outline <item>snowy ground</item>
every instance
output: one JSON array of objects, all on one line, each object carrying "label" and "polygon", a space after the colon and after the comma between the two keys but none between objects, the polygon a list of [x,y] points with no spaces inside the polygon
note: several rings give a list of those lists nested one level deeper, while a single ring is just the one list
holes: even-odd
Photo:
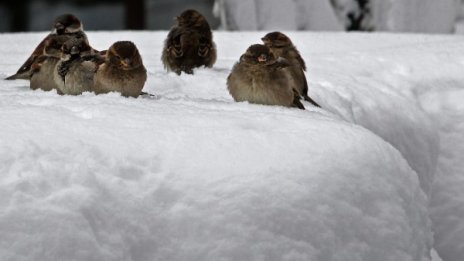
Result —
[{"label": "snowy ground", "polygon": [[[133,40],[139,48],[150,75],[144,91],[156,94],[155,98],[125,99],[116,94],[63,97],[53,92],[31,91],[26,81],[0,81],[0,260],[373,260],[424,260],[439,260],[433,249],[434,245],[444,261],[459,261],[464,254],[464,182],[462,156],[464,149],[464,107],[461,102],[464,97],[464,37],[384,34],[306,33],[287,32],[307,61],[310,94],[324,109],[316,109],[307,104],[308,111],[233,102],[226,89],[226,78],[233,64],[249,45],[258,42],[265,32],[233,33],[215,32],[219,60],[213,69],[198,69],[193,76],[164,73],[160,60],[160,51],[166,32],[91,32],[88,39],[96,49],[105,49],[116,40]],[[0,78],[13,73],[45,33],[0,35]]]}]

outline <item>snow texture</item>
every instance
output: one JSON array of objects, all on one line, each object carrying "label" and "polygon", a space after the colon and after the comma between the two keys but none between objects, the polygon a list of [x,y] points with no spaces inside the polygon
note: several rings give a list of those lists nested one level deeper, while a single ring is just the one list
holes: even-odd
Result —
[{"label": "snow texture", "polygon": [[427,85],[431,90],[424,94],[422,100],[429,112],[433,115],[441,133],[441,146],[436,178],[432,192],[431,207],[431,217],[435,225],[435,233],[436,247],[444,260],[459,261],[464,255],[464,224],[463,220],[464,214],[464,170],[462,160],[462,155],[464,155],[464,107],[462,104],[464,97],[463,83],[451,80],[438,85]]},{"label": "snow texture", "polygon": [[[155,98],[124,98],[115,93],[103,95],[60,96],[53,92],[31,91],[26,81],[0,81],[0,260],[364,260],[409,260],[420,261],[433,260],[456,261],[463,256],[464,223],[459,219],[464,211],[462,164],[462,95],[463,37],[381,34],[300,33],[287,32],[307,62],[310,94],[323,108],[318,109],[305,102],[306,111],[279,107],[235,103],[227,92],[226,80],[231,68],[248,46],[257,42],[267,32],[215,33],[219,59],[213,69],[197,69],[194,75],[178,75],[164,72],[160,59],[162,45],[167,32],[89,32],[90,43],[97,49],[105,49],[117,40],[132,40],[139,48],[149,73],[145,91],[155,94]],[[3,34],[0,43],[0,74],[2,78],[15,71],[45,33]],[[433,231],[438,255],[433,249]],[[433,223],[429,219],[429,201]]]}]

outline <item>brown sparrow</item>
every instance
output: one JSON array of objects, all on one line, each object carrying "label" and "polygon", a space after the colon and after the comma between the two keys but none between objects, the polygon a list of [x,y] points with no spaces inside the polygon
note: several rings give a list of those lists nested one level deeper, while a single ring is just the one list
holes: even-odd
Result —
[{"label": "brown sparrow", "polygon": [[262,40],[267,47],[269,47],[276,57],[281,57],[287,59],[291,64],[288,68],[295,82],[296,89],[303,98],[311,103],[316,107],[320,107],[313,99],[308,96],[308,84],[305,76],[304,71],[306,71],[306,65],[303,59],[298,51],[290,39],[284,34],[280,32],[271,32],[264,36]]},{"label": "brown sparrow", "polygon": [[162,54],[162,61],[165,68],[169,71],[173,71],[180,75],[182,71],[189,74],[193,74],[193,69],[201,66],[212,67],[216,60],[216,49],[211,30],[206,18],[196,10],[188,9],[176,18],[177,23],[170,31],[165,42]]},{"label": "brown sparrow", "polygon": [[296,107],[300,109],[305,109],[300,100],[301,98],[299,94],[294,87],[294,83],[288,70],[284,70],[290,65],[288,61],[283,58],[277,59],[267,46],[256,44],[249,47],[245,53],[240,57],[240,61],[235,64],[227,80],[228,90],[236,102],[245,101],[252,103],[268,105],[278,105],[290,107]]},{"label": "brown sparrow", "polygon": [[32,72],[32,66],[37,59],[44,54],[44,49],[46,45],[47,41],[53,39],[58,44],[62,44],[68,40],[72,38],[77,37],[83,38],[88,42],[87,38],[83,30],[82,24],[79,19],[75,16],[71,14],[65,14],[55,18],[53,26],[52,31],[42,40],[29,57],[14,75],[7,77],[6,80],[25,79],[27,80],[31,78]]},{"label": "brown sparrow", "polygon": [[51,37],[45,41],[45,45],[43,50],[43,54],[36,59],[31,66],[30,88],[34,90],[39,89],[46,91],[49,91],[54,89],[58,89],[53,77],[56,65],[60,60],[60,56],[61,48],[62,44],[57,41],[56,37]]},{"label": "brown sparrow", "polygon": [[143,61],[135,44],[129,41],[120,41],[113,44],[106,53],[104,62],[99,67],[96,73],[94,90],[96,94],[112,92],[120,92],[123,96],[138,97],[141,93],[147,78],[147,72],[143,64]]},{"label": "brown sparrow", "polygon": [[61,48],[61,57],[54,70],[54,80],[58,87],[59,93],[70,95],[78,95],[84,92],[93,90],[94,82],[94,77],[100,61],[99,55],[95,53],[85,40],[84,38],[73,38],[64,43]]}]

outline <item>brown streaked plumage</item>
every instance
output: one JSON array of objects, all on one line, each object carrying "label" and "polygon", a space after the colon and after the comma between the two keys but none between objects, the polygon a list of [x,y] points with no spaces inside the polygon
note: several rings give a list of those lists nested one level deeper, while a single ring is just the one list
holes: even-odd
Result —
[{"label": "brown streaked plumage", "polygon": [[162,61],[166,70],[176,72],[179,76],[182,72],[190,74],[193,74],[193,69],[201,66],[212,67],[216,60],[216,47],[213,38],[210,26],[205,17],[197,11],[189,8],[176,18],[177,23],[170,31],[165,42],[162,54]]},{"label": "brown streaked plumage", "polygon": [[73,95],[79,95],[87,91],[89,92],[93,90],[94,82],[94,76],[101,59],[87,43],[84,38],[73,38],[64,43],[61,48],[61,57],[54,70],[54,79],[60,94]]},{"label": "brown streaked plumage", "polygon": [[46,91],[49,91],[54,89],[58,89],[53,76],[56,65],[60,60],[60,51],[62,44],[57,40],[58,39],[54,37],[46,40],[42,55],[37,58],[31,66],[30,88],[34,90],[39,89]]},{"label": "brown streaked plumage", "polygon": [[299,93],[305,100],[310,102],[315,106],[320,107],[312,98],[308,96],[308,84],[305,76],[304,71],[306,71],[306,66],[305,62],[301,56],[297,49],[293,44],[289,37],[284,34],[280,32],[271,32],[264,36],[262,40],[267,47],[269,47],[276,57],[281,57],[286,59],[292,64],[288,68],[295,83],[296,88]]},{"label": "brown streaked plumage", "polygon": [[227,80],[228,90],[236,102],[245,101],[252,103],[268,105],[278,105],[303,109],[304,107],[300,100],[301,98],[298,92],[294,87],[294,83],[288,70],[284,70],[290,65],[287,60],[281,58],[277,59],[267,46],[256,44],[249,47],[245,53],[240,57],[240,61],[235,64]]},{"label": "brown streaked plumage", "polygon": [[65,14],[58,17],[54,20],[53,28],[51,32],[41,41],[30,56],[18,70],[15,74],[10,76],[6,78],[6,80],[25,79],[27,80],[31,78],[32,72],[32,66],[40,56],[44,55],[44,49],[46,45],[46,42],[52,39],[56,41],[58,44],[62,44],[68,40],[75,37],[85,38],[87,42],[87,38],[82,28],[83,28],[82,24],[79,19],[75,16],[71,14]]},{"label": "brown streaked plumage", "polygon": [[129,41],[120,41],[113,44],[106,53],[105,61],[99,67],[96,73],[94,91],[98,94],[112,92],[119,92],[126,97],[138,97],[141,93],[147,78],[147,72],[143,64],[143,61],[135,44]]}]

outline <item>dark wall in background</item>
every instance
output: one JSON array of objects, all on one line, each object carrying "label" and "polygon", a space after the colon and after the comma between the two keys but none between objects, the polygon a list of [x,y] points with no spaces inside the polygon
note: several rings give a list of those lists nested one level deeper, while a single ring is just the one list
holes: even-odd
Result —
[{"label": "dark wall in background", "polygon": [[4,4],[0,3],[0,32],[2,32],[9,31],[10,27],[10,19],[9,14],[7,11],[7,9]]},{"label": "dark wall in background", "polygon": [[50,30],[54,18],[59,15],[65,13],[72,13],[78,16],[82,20],[85,30],[166,30],[173,25],[175,16],[187,8],[193,8],[198,10],[205,15],[213,28],[217,27],[219,23],[218,19],[213,17],[212,11],[214,0],[97,0],[71,0],[67,1],[47,0],[0,0],[0,32],[45,31]]},{"label": "dark wall in background", "polygon": [[186,9],[192,8],[197,10],[205,16],[209,22],[212,28],[217,28],[219,25],[219,20],[213,16],[212,12],[213,8],[214,0],[155,0],[151,1],[145,1],[146,5],[147,23],[147,27],[151,29],[167,29],[171,27],[174,22],[174,18],[181,12]]}]

